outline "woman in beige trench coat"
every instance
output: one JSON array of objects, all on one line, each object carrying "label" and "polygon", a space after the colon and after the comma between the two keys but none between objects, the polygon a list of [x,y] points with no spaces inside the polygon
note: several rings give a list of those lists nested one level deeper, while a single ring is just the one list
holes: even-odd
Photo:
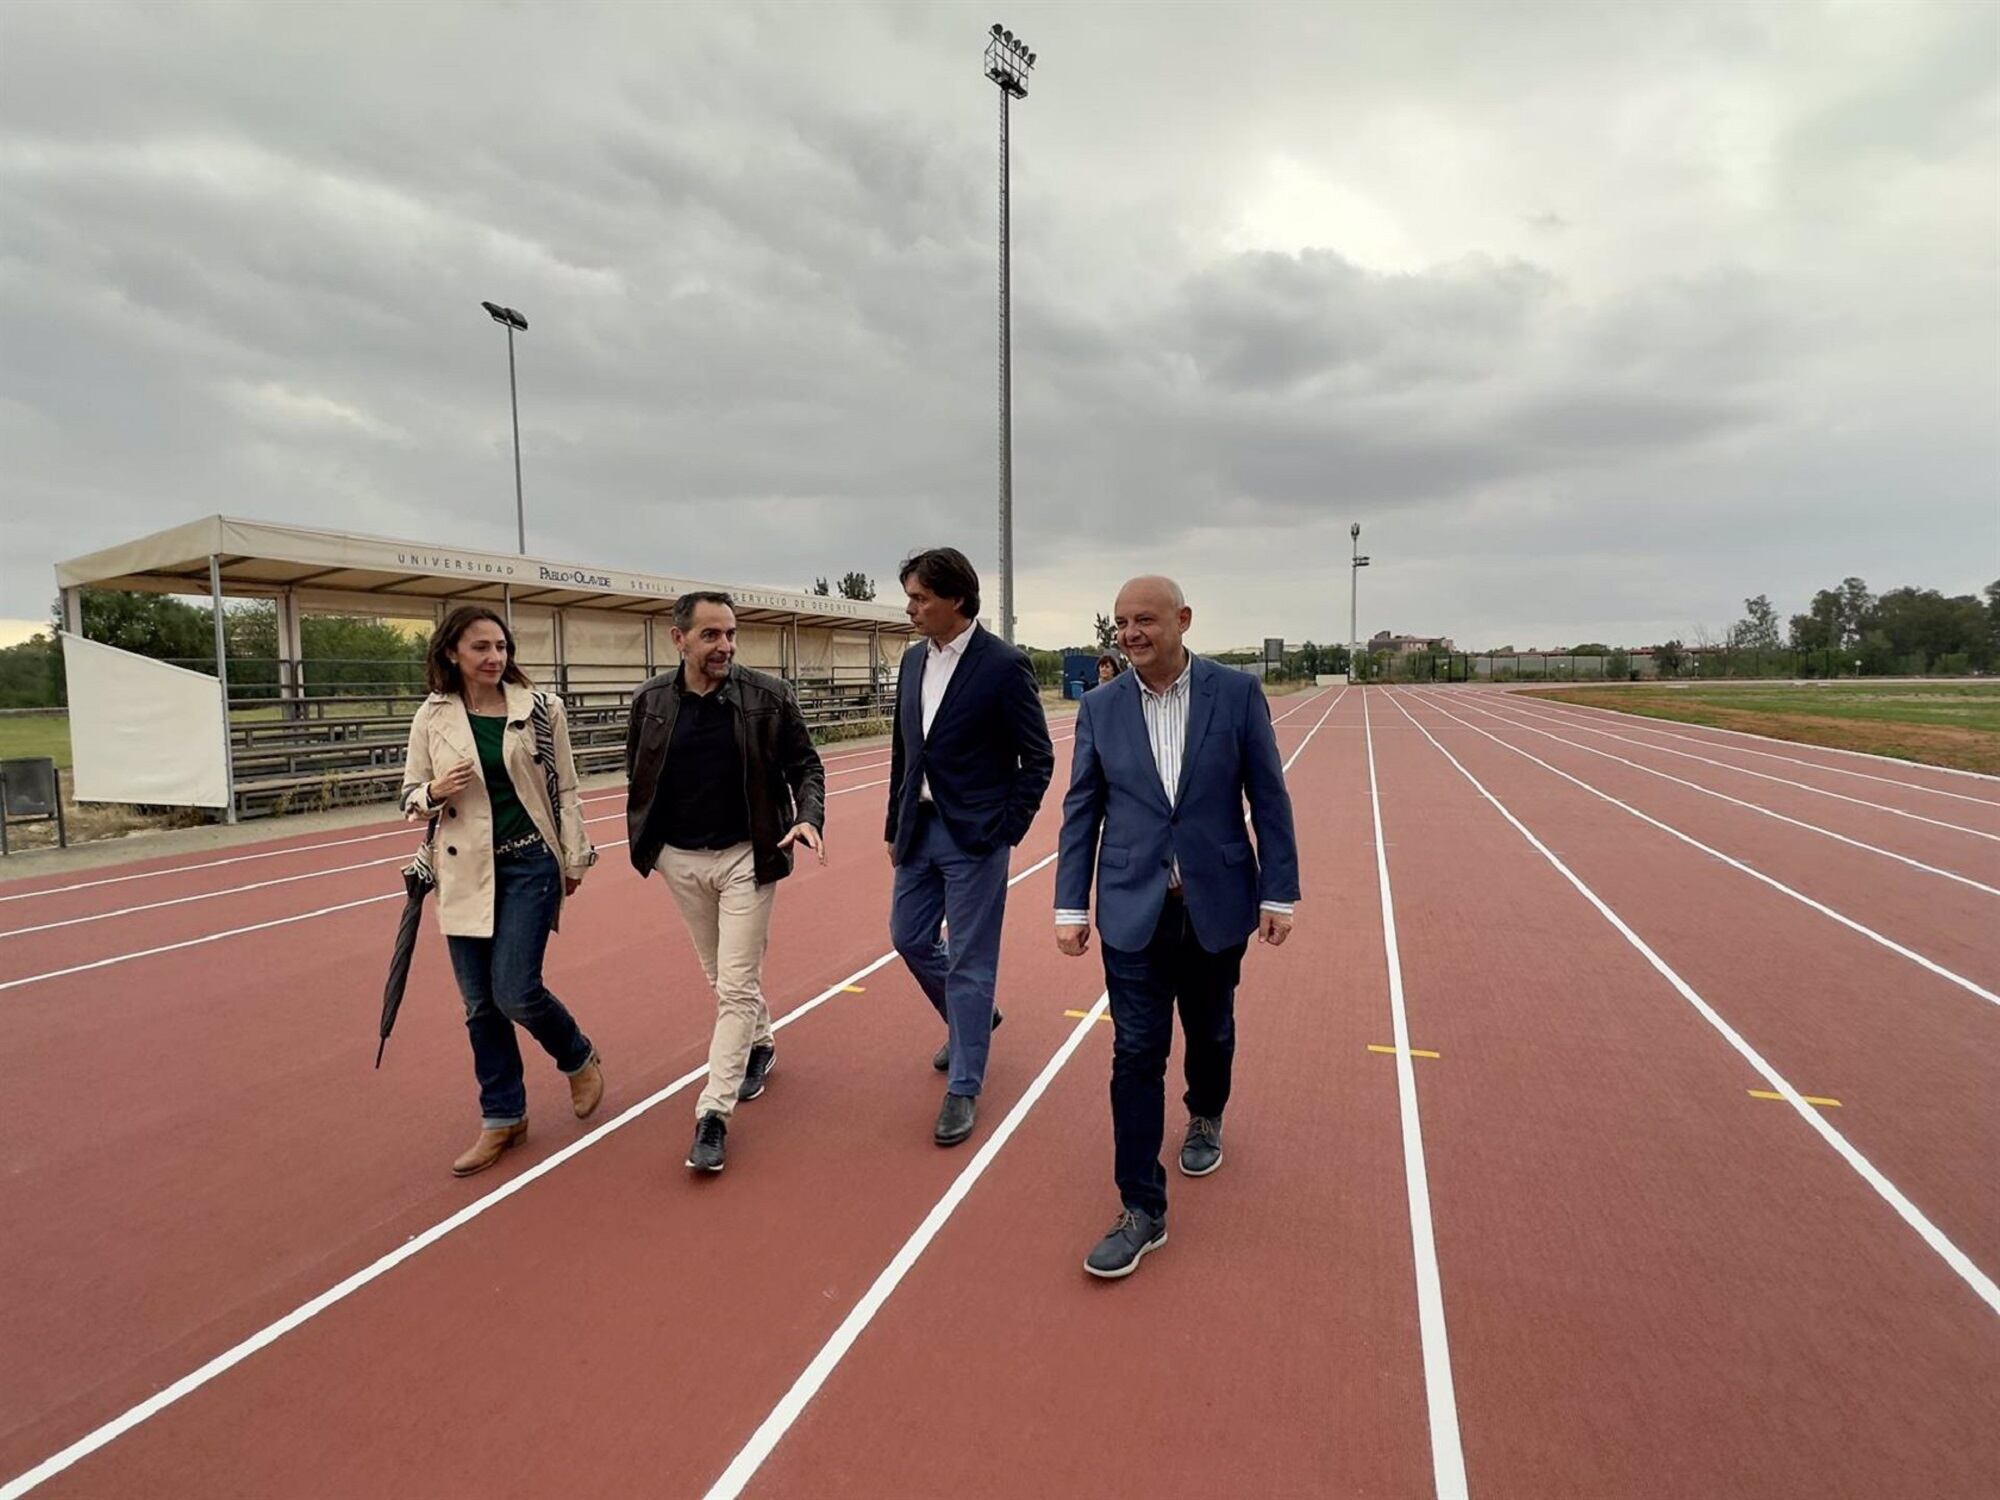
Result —
[{"label": "woman in beige trench coat", "polygon": [[512,633],[497,614],[479,605],[453,610],[432,635],[426,666],[429,695],[412,720],[401,799],[408,818],[436,821],[429,855],[437,884],[437,907],[464,1005],[480,1096],[482,1127],[477,1140],[451,1166],[455,1175],[468,1176],[492,1165],[527,1134],[526,1092],[515,1025],[527,1031],[567,1076],[574,1115],[587,1118],[603,1098],[604,1075],[596,1050],[541,977],[544,953],[565,896],[573,894],[596,857],[584,828],[565,713],[560,698],[536,691],[517,663]]}]

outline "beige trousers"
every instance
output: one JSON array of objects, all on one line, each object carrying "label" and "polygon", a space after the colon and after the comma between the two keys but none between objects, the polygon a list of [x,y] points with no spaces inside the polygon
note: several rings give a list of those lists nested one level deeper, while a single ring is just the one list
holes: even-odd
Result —
[{"label": "beige trousers", "polygon": [[770,1043],[773,1033],[760,979],[776,885],[755,882],[753,846],[747,842],[722,851],[692,851],[666,846],[655,863],[681,912],[719,1007],[710,1049],[708,1082],[696,1105],[696,1117],[712,1112],[731,1117],[753,1046]]}]

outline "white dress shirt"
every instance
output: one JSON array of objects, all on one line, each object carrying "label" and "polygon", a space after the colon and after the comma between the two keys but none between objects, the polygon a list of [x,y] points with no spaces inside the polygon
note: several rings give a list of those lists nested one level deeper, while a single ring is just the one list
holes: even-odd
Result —
[{"label": "white dress shirt", "polygon": [[[1157,693],[1135,671],[1143,716],[1155,764],[1169,805],[1176,805],[1180,777],[1185,757],[1194,655],[1190,652],[1181,673],[1167,689]],[[1088,910],[1058,909],[1055,914],[1056,925],[1088,925]],[[1260,909],[1290,915],[1294,909],[1291,903],[1263,902]],[[1179,888],[1182,883],[1177,855],[1169,870],[1169,890]]]},{"label": "white dress shirt", "polygon": [[[964,655],[974,631],[978,629],[977,621],[971,621],[950,641],[942,645],[932,640],[927,646],[921,688],[922,735],[927,739],[950,682]],[[920,781],[920,802],[933,802],[927,775]]]}]

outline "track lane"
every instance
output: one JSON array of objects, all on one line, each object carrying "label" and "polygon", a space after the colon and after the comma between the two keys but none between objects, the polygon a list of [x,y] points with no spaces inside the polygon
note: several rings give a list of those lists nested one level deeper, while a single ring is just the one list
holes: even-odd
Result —
[{"label": "track lane", "polygon": [[[2000,1114],[1992,1106],[2000,1078],[2000,1010],[1612,808],[1418,700],[1399,694],[1404,708],[1613,908],[1627,918],[1659,955],[1804,1093],[1841,1101],[1828,1118],[1990,1278],[2000,1266],[2000,1211],[1984,1164],[2000,1153]],[[1736,1096],[1751,1110],[1786,1113],[1786,1105],[1749,1098],[1770,1085],[1743,1068]],[[1586,938],[1603,920],[1564,902],[1565,918]],[[1866,911],[1869,883],[1834,892],[1844,904]]]},{"label": "track lane", "polygon": [[[1749,1100],[1744,1088],[1761,1080],[1420,734],[1412,752],[1386,763],[1385,813],[1412,915],[1406,957],[1418,1044],[1442,1054],[1426,1064],[1438,1227],[1474,1493],[1649,1496],[1662,1500],[1756,1493],[1977,1493],[2000,1469],[1986,1423],[1994,1342],[1990,1315],[1918,1237],[1784,1105]],[[1740,960],[1764,938],[1763,913],[1649,853],[1581,793],[1538,796],[1532,768],[1406,701],[1429,731],[1678,966],[1709,954],[1696,988],[1732,1018],[1764,1006],[1769,973]],[[1785,1043],[1808,1010],[1816,974],[1796,972]],[[1691,918],[1699,939],[1688,944],[1666,914]],[[1900,1371],[1892,1391],[1880,1361],[1892,1346]],[[1959,1117],[1961,1149],[1976,1117]]]},{"label": "track lane", "polygon": [[[38,1355],[0,1370],[0,1410],[21,1418],[76,1403],[56,1430],[92,1425],[98,1412],[226,1331],[246,1326],[332,1267],[370,1260],[396,1226],[448,1213],[495,1174],[456,1183],[442,1171],[476,1118],[461,1015],[444,945],[427,918],[399,1027],[381,1073],[370,1072],[374,1023],[395,902],[25,989],[7,997],[21,1083],[12,1091],[23,1120],[6,1138],[0,1216],[23,1228],[0,1239],[0,1280],[54,1288],[52,1295],[5,1306],[0,1342]],[[607,1057],[612,1107],[705,1057],[714,1005],[666,895],[623,864],[623,847],[609,850],[551,946],[548,975]],[[867,794],[830,804],[828,866],[805,860],[782,889],[766,972],[773,996],[810,994],[884,949],[889,871],[880,853],[881,804]],[[558,1079],[530,1043],[526,1050],[535,1131],[522,1162],[537,1160],[577,1133]],[[74,1227],[88,1223],[95,1233],[80,1255]],[[214,1224],[232,1225],[230,1242],[217,1246]],[[0,1431],[0,1471],[15,1450]]]},{"label": "track lane", "polygon": [[[1130,1280],[1106,1284],[1085,1277],[1079,1262],[1118,1206],[1110,1180],[1109,1023],[1090,1037],[743,1491],[749,1497],[807,1494],[832,1500],[935,1492],[940,1454],[977,1455],[950,1471],[952,1493],[976,1498],[1044,1494],[1423,1494],[1433,1483],[1393,1068],[1366,1048],[1390,1033],[1381,928],[1371,917],[1376,891],[1358,698],[1348,697],[1290,773],[1305,867],[1301,925],[1282,951],[1252,947],[1239,1000],[1239,1052],[1222,1172],[1199,1182],[1171,1173],[1170,1244]],[[1170,1064],[1167,1151],[1177,1149],[1181,1110]],[[922,1411],[921,1440],[897,1437],[899,1414]],[[1102,986],[1096,950],[1066,971]],[[938,1399],[938,1391],[977,1392],[973,1399]],[[1254,1444],[1223,1437],[1254,1430]]]}]

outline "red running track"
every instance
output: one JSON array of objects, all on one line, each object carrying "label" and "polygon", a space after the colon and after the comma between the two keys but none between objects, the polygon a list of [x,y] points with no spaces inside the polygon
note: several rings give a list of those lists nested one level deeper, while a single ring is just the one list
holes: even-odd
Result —
[{"label": "red running track", "polygon": [[[1,999],[11,1010],[0,1287],[0,1496],[656,1493],[674,1495],[1984,1495],[2000,1492],[1996,1072],[1992,896],[1885,856],[1883,849],[1989,884],[1990,841],[1593,734],[1503,695],[1369,689],[1280,702],[1308,892],[1293,943],[1247,961],[1225,1169],[1200,1183],[1173,1178],[1172,1243],[1127,1283],[1091,1283],[1077,1262],[1110,1217],[1107,1023],[1091,1019],[1102,971],[1055,954],[1048,926],[1057,796],[1016,856],[994,1065],[971,1147],[931,1146],[933,1017],[887,951],[878,771],[857,757],[833,778],[832,858],[782,888],[766,985],[787,1021],[770,1092],[738,1114],[728,1173],[694,1183],[681,1166],[694,1089],[649,1102],[701,1065],[711,1013],[673,913],[609,852],[552,951],[551,978],[607,1054],[613,1095],[587,1127],[568,1117],[558,1079],[531,1063],[532,1144],[493,1173],[458,1184],[442,1170],[470,1126],[468,1066],[441,944],[428,942],[384,1071],[368,1073],[376,981],[393,900],[283,921],[383,892],[396,865],[310,874],[402,851],[408,837],[317,849],[23,899],[0,888]],[[1880,784],[1720,748],[1631,736],[1983,829],[1990,783],[1853,760]],[[1862,849],[1646,773],[1639,764],[1845,834]],[[80,923],[72,919],[213,891],[229,893]],[[369,1278],[305,1318],[297,1310],[371,1267]],[[1416,1056],[1391,1055],[1400,1006]],[[284,925],[132,958],[267,921]]]}]

